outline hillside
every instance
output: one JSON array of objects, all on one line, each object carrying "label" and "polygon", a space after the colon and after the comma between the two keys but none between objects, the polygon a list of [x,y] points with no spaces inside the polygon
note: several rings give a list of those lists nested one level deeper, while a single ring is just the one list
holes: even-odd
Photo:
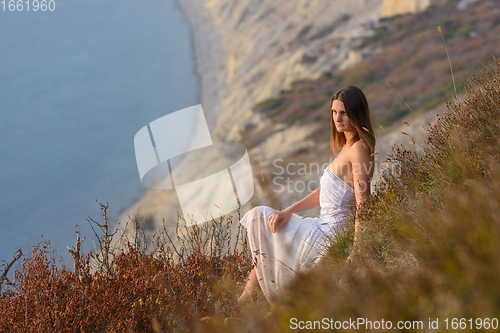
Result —
[{"label": "hillside", "polygon": [[[333,93],[344,85],[356,85],[363,89],[369,102],[378,140],[376,150],[380,153],[376,157],[377,170],[381,169],[380,162],[386,159],[391,146],[403,142],[409,143],[425,136],[422,125],[433,124],[445,110],[444,99],[454,96],[454,86],[446,53],[438,27],[442,28],[450,56],[458,95],[463,91],[463,80],[473,71],[492,58],[493,54],[498,53],[498,36],[500,32],[500,21],[496,12],[500,12],[500,1],[469,4],[464,10],[457,9],[457,2],[451,1],[443,6],[433,6],[418,14],[402,15],[382,20],[374,35],[365,38],[359,49],[369,46],[384,51],[366,58],[350,69],[326,72],[317,80],[296,80],[290,89],[281,91],[278,95],[256,104],[253,109],[253,115],[244,122],[245,128],[240,131],[242,138],[259,167],[269,178],[268,184],[273,184],[274,177],[281,169],[274,166],[271,160],[280,159],[280,165],[316,162],[322,164],[334,158],[329,148],[330,126],[329,102]],[[280,207],[284,207],[299,198],[280,193],[275,196]],[[289,179],[296,183],[304,179],[311,183],[318,175],[291,175]],[[373,180],[378,181],[381,174],[377,171]],[[406,126],[403,121],[407,121],[411,127]],[[399,96],[405,98],[406,104]]]},{"label": "hillside", "polygon": [[[91,271],[90,254],[79,253],[79,247],[74,248],[82,257],[76,258],[74,272],[59,266],[47,240],[36,244],[30,254],[23,257],[12,282],[7,279],[0,284],[0,330],[9,332],[40,331],[80,332],[85,331],[188,332],[294,332],[298,325],[332,330],[344,321],[354,321],[355,328],[370,331],[376,328],[412,331],[497,330],[500,311],[498,277],[500,273],[500,134],[500,60],[473,75],[464,86],[464,100],[447,100],[447,112],[432,126],[427,127],[424,140],[415,142],[422,150],[396,145],[391,148],[390,164],[399,165],[399,173],[385,173],[374,194],[360,210],[361,228],[357,244],[353,249],[352,227],[336,234],[327,248],[327,256],[309,271],[298,274],[271,309],[260,296],[254,305],[242,307],[235,304],[252,263],[245,238],[239,238],[241,250],[237,250],[238,239],[231,239],[231,248],[227,247],[229,229],[234,221],[221,220],[211,227],[195,227],[179,234],[183,246],[174,248],[163,230],[151,243],[139,230],[127,249]],[[352,255],[353,262],[345,262],[347,255]],[[156,249],[150,253],[146,249],[154,245]]]},{"label": "hillside", "polygon": [[[298,175],[296,168],[290,175],[279,175],[281,168],[291,162],[292,169],[299,167],[298,163],[322,164],[334,158],[328,147],[329,129],[329,114],[327,103],[334,91],[344,85],[353,84],[362,88],[368,97],[377,131],[376,165],[378,171],[392,144],[404,141],[409,142],[423,135],[422,125],[434,122],[443,109],[443,98],[452,96],[454,90],[445,48],[436,27],[441,26],[448,46],[458,91],[468,71],[475,69],[495,52],[498,44],[499,25],[496,12],[500,6],[498,1],[481,1],[470,3],[461,10],[458,1],[436,2],[424,11],[378,20],[383,2],[370,2],[374,7],[365,7],[340,25],[326,29],[332,17],[323,13],[328,6],[322,2],[311,2],[300,11],[301,6],[284,5],[267,16],[262,13],[267,6],[276,6],[275,2],[262,2],[262,8],[252,3],[240,2],[224,5],[223,1],[192,2],[191,10],[187,10],[187,2],[181,2],[192,19],[198,18],[203,22],[209,22],[206,41],[195,32],[195,41],[200,38],[205,49],[197,49],[201,55],[199,70],[208,69],[212,76],[202,76],[202,103],[207,117],[213,141],[234,141],[242,143],[248,149],[254,175],[255,193],[250,202],[243,208],[243,212],[260,203],[281,209],[302,198],[318,185],[320,174],[316,171]],[[147,220],[147,228],[152,234],[161,227],[164,218],[167,229],[173,232],[181,209],[174,191],[148,190],[138,202],[119,217],[123,225],[131,214]],[[201,172],[198,168],[208,162],[186,158],[178,167],[179,172],[194,174]],[[235,62],[232,83],[227,85],[228,50],[241,52],[241,62]],[[279,15],[296,24],[290,32],[266,36],[263,31],[278,31],[284,24],[271,15]],[[210,59],[204,56],[214,44],[220,67],[209,67]],[[205,105],[220,105],[220,121],[217,125],[210,118],[210,109]],[[363,5],[361,1],[342,8],[347,12]],[[414,115],[394,90],[385,83],[390,83],[413,109]],[[203,17],[195,4],[207,6],[208,10]],[[245,12],[245,3],[249,8],[240,23],[233,18]],[[302,55],[319,51],[316,60]],[[299,31],[304,31],[299,43],[291,43],[300,35]],[[283,43],[289,46],[281,53],[277,51]],[[413,128],[409,129],[401,121],[406,119]],[[318,215],[317,209],[303,214]],[[380,172],[375,172],[374,182],[380,178]],[[261,46],[257,47],[253,39],[258,39]],[[254,75],[259,68],[262,74]],[[260,27],[253,33],[252,27]],[[378,125],[386,129],[383,133]],[[303,30],[310,23],[310,28]]]},{"label": "hillside", "polygon": [[[259,121],[259,126],[269,126],[268,121],[255,117],[252,107],[261,100],[271,97],[284,89],[288,89],[291,83],[298,78],[318,78],[326,71],[330,71],[337,67],[347,68],[378,50],[368,46],[354,54],[351,49],[360,46],[365,37],[373,35],[382,9],[383,1],[352,1],[347,5],[342,1],[264,1],[257,3],[249,1],[232,1],[178,0],[179,4],[192,24],[193,42],[202,91],[201,100],[214,141],[238,141],[248,147],[248,143],[241,141],[241,129],[248,123]],[[175,224],[179,207],[175,193],[150,190],[132,207],[122,214],[119,219],[123,224],[130,214],[147,218],[150,230],[155,231],[164,217],[170,228]],[[293,129],[287,136],[295,138],[303,138],[311,132],[311,125]],[[197,173],[193,166],[200,162],[186,159],[178,168],[187,173]],[[262,188],[257,185],[254,204],[263,198]],[[293,142],[289,142],[287,149],[293,149]],[[257,176],[259,165],[254,163]],[[284,198],[288,203],[291,198]]]},{"label": "hillside", "polygon": [[[382,330],[447,332],[458,329],[466,331],[486,331],[498,329],[500,310],[499,302],[500,290],[496,281],[500,270],[498,254],[500,242],[500,185],[499,181],[500,171],[500,89],[499,85],[500,65],[499,60],[488,62],[465,83],[463,100],[451,99],[447,101],[447,110],[433,126],[426,126],[426,135],[415,145],[396,145],[391,148],[390,163],[400,167],[399,172],[384,174],[373,197],[362,210],[361,225],[362,235],[356,248],[352,244],[352,230],[335,235],[329,248],[329,259],[306,274],[300,274],[270,315],[266,316],[267,307],[248,309],[240,317],[243,321],[232,321],[234,331],[258,332],[262,331],[285,332],[294,331],[298,326],[333,330],[344,322],[355,321],[354,328],[369,331]],[[344,262],[349,253],[354,258],[352,263]],[[218,316],[210,324],[223,324]],[[251,319],[245,320],[247,313],[251,313]]]}]

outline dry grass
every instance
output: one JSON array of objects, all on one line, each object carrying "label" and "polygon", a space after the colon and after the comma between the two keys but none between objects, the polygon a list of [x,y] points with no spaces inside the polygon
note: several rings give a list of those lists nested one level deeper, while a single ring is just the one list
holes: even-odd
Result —
[{"label": "dry grass", "polygon": [[354,249],[354,262],[347,265],[345,258],[351,252],[352,231],[331,244],[330,255],[312,270],[297,277],[290,286],[287,297],[280,299],[273,311],[258,307],[240,312],[235,302],[252,264],[243,232],[236,240],[230,238],[233,219],[223,219],[178,233],[180,248],[171,248],[169,235],[161,232],[155,240],[153,251],[146,251],[149,242],[133,240],[126,251],[114,253],[93,272],[90,264],[92,253],[80,255],[76,263],[77,273],[56,265],[47,240],[37,244],[15,272],[14,287],[6,286],[0,295],[0,332],[38,331],[79,332],[113,331],[156,332],[194,331],[199,332],[273,332],[290,331],[290,318],[315,321],[330,318],[341,321],[360,318],[376,321],[422,321],[426,331],[430,320],[440,319],[439,331],[446,331],[444,319],[463,318],[475,320],[500,317],[500,218],[500,62],[472,77],[465,85],[467,95],[464,100],[448,100],[448,112],[427,130],[428,138],[420,143],[421,153],[413,147],[393,146],[389,159],[399,172],[385,172],[375,194],[361,212],[362,230],[358,247]]},{"label": "dry grass", "polygon": [[[255,321],[249,332],[291,331],[290,318],[296,318],[305,322],[330,318],[341,321],[366,317],[371,321],[390,320],[395,326],[398,321],[422,321],[427,332],[429,320],[440,319],[439,331],[450,331],[452,318],[466,318],[468,331],[476,329],[476,318],[500,318],[500,286],[497,281],[500,274],[500,141],[500,63],[496,62],[495,66],[485,69],[466,83],[467,96],[463,101],[447,100],[448,112],[437,121],[435,126],[427,127],[428,139],[424,142],[415,144],[422,146],[422,152],[417,152],[415,147],[393,146],[389,159],[399,172],[385,173],[369,203],[362,211],[362,232],[359,246],[354,251],[354,262],[348,265],[344,260],[350,250],[351,242],[343,240],[331,244],[331,256],[308,273],[298,277],[290,287],[287,296],[270,316],[254,315]],[[449,318],[449,328],[445,329],[445,318]],[[240,331],[249,326],[240,325]],[[423,331],[416,328],[407,331]]]},{"label": "dry grass", "polygon": [[[170,247],[169,234],[160,233],[153,244],[140,239],[141,233],[136,234],[132,242],[128,242],[128,249],[115,253],[108,253],[108,260],[99,260],[91,253],[81,256],[75,265],[76,269],[72,272],[64,267],[58,268],[55,258],[51,258],[49,241],[43,241],[34,246],[30,255],[23,258],[20,269],[16,270],[14,283],[17,289],[9,288],[0,295],[0,332],[38,331],[43,332],[121,332],[130,331],[139,332],[193,330],[203,324],[200,318],[217,315],[227,317],[235,306],[237,295],[241,288],[237,286],[236,281],[243,281],[252,266],[245,237],[240,228],[237,240],[230,240],[232,219],[220,219],[201,227],[195,226],[176,235],[182,249]],[[154,244],[154,250],[148,253],[146,249]],[[99,264],[97,270],[91,262]]]}]

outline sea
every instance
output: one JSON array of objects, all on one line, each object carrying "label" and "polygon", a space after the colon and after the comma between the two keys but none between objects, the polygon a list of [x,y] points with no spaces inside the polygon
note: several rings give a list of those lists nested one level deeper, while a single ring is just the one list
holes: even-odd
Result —
[{"label": "sea", "polygon": [[196,73],[189,23],[174,0],[51,0],[43,6],[42,1],[16,1],[14,7],[6,0],[0,4],[0,264],[6,264],[19,247],[27,257],[33,246],[42,241],[50,242],[49,254],[60,264],[72,267],[72,261],[66,249],[75,245],[76,231],[86,238],[82,245],[83,254],[93,249],[97,241],[87,219],[103,222],[101,207],[96,201],[108,205],[108,216],[114,224],[118,215],[143,195],[146,189],[141,183],[134,152],[134,136],[144,126],[154,120],[170,113],[199,103],[199,80]]}]

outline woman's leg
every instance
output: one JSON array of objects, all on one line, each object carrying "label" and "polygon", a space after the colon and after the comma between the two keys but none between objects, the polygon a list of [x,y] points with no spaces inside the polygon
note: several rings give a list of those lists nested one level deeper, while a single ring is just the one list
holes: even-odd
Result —
[{"label": "woman's leg", "polygon": [[276,244],[274,244],[279,238],[272,232],[268,224],[268,219],[271,214],[277,212],[277,210],[267,206],[257,206],[246,213],[240,222],[246,227],[248,237],[249,245],[255,264],[254,268],[250,272],[248,280],[244,290],[238,301],[239,305],[252,301],[258,291],[262,291],[266,298],[275,291],[276,287],[275,262],[275,250]]},{"label": "woman's leg", "polygon": [[249,278],[242,294],[239,298],[238,300],[238,304],[242,305],[252,300],[256,293],[257,289],[260,289],[255,270],[255,268],[253,268],[249,275]]}]

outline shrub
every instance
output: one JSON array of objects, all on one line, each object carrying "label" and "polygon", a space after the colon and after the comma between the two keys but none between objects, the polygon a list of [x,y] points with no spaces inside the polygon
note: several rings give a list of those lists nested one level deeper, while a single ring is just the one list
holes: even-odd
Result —
[{"label": "shrub", "polygon": [[109,256],[109,262],[100,265],[94,273],[91,262],[97,257],[91,253],[79,257],[75,262],[75,271],[57,267],[55,260],[49,259],[50,242],[43,241],[34,246],[29,256],[23,258],[21,266],[15,273],[15,288],[9,288],[0,294],[0,332],[33,331],[72,331],[76,332],[117,331],[170,331],[176,328],[191,330],[202,324],[200,318],[217,314],[227,317],[235,306],[237,290],[236,283],[244,280],[251,268],[251,259],[245,237],[239,224],[235,240],[230,238],[232,221],[230,217],[199,226],[194,226],[189,230],[177,233],[177,240],[184,250],[174,247],[168,233],[160,233],[155,240],[155,250],[147,254],[146,249],[150,244],[136,241],[128,242],[127,248]]}]

